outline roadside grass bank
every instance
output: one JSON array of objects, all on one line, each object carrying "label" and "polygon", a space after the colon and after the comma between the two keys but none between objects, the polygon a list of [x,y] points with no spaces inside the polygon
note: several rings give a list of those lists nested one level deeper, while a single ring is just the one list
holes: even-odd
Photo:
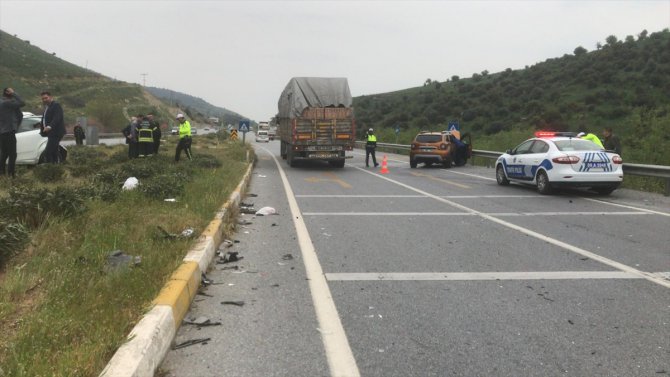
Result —
[{"label": "roadside grass bank", "polygon": [[[17,247],[0,255],[0,376],[97,376],[143,314],[151,307],[151,303],[202,231],[234,190],[247,169],[247,154],[254,152],[247,146],[225,140],[225,134],[195,137],[193,144],[194,160],[173,161],[176,138],[167,138],[159,156],[128,160],[126,146],[72,147],[67,163],[60,166],[37,166],[13,182],[0,181],[0,223],[23,228],[24,232],[13,232]],[[141,182],[136,190],[121,191],[122,183],[133,175]],[[193,229],[193,237],[181,237],[185,229]],[[0,239],[8,227],[0,225]],[[110,257],[114,251],[124,253],[116,258]]]}]

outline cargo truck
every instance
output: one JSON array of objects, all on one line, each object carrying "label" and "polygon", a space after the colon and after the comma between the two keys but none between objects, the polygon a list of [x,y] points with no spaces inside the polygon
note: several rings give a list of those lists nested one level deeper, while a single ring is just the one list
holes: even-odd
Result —
[{"label": "cargo truck", "polygon": [[346,78],[332,78],[298,77],[290,80],[281,94],[278,103],[278,113],[276,118],[279,138],[281,142],[280,149],[281,156],[292,168],[298,160],[321,160],[326,161],[332,166],[340,168],[344,167],[346,159],[352,156],[346,156],[345,151],[352,151],[355,143],[355,122],[352,105],[352,99]]}]

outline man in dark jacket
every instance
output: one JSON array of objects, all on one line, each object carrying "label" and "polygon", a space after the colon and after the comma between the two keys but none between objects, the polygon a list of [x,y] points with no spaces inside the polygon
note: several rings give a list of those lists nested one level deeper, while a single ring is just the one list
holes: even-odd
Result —
[{"label": "man in dark jacket", "polygon": [[131,122],[121,131],[125,137],[125,143],[129,145],[128,153],[128,157],[131,159],[135,158],[139,156],[138,135],[138,121],[137,117],[131,117]]},{"label": "man in dark jacket", "polygon": [[152,131],[153,133],[153,141],[154,139],[153,148],[153,153],[157,155],[159,150],[162,134],[159,122],[158,122],[154,119],[154,115],[150,113],[147,116],[150,122]]},{"label": "man in dark jacket", "polygon": [[606,150],[613,151],[621,157],[622,149],[620,141],[617,135],[613,134],[612,127],[605,127],[602,133],[604,137],[604,147]]},{"label": "man in dark jacket", "polygon": [[15,164],[17,156],[16,144],[17,143],[15,134],[23,118],[23,114],[20,109],[25,103],[14,91],[12,88],[4,88],[0,103],[0,174],[3,175],[7,174],[12,177],[15,177]]},{"label": "man in dark jacket", "polygon": [[60,162],[59,149],[59,144],[66,132],[65,127],[63,110],[60,104],[55,101],[49,91],[43,91],[41,94],[42,101],[45,106],[45,111],[42,120],[43,131],[48,139],[45,151],[46,162],[55,164]]}]

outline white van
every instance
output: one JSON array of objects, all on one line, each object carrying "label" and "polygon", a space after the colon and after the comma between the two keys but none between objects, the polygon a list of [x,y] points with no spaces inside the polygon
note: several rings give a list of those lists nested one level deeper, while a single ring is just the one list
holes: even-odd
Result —
[{"label": "white van", "polygon": [[269,138],[268,131],[266,130],[258,130],[256,133],[256,137],[255,141],[258,142],[269,142]]}]

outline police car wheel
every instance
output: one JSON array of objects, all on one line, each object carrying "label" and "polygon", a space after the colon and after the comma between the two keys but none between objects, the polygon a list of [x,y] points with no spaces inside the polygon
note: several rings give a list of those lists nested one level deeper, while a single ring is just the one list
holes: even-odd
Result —
[{"label": "police car wheel", "polygon": [[538,192],[543,195],[551,194],[552,188],[547,175],[544,171],[539,171],[537,174],[536,179]]},{"label": "police car wheel", "polygon": [[511,184],[510,183],[510,182],[505,175],[504,169],[503,169],[502,165],[498,165],[496,169],[496,180],[498,184],[503,186]]}]

